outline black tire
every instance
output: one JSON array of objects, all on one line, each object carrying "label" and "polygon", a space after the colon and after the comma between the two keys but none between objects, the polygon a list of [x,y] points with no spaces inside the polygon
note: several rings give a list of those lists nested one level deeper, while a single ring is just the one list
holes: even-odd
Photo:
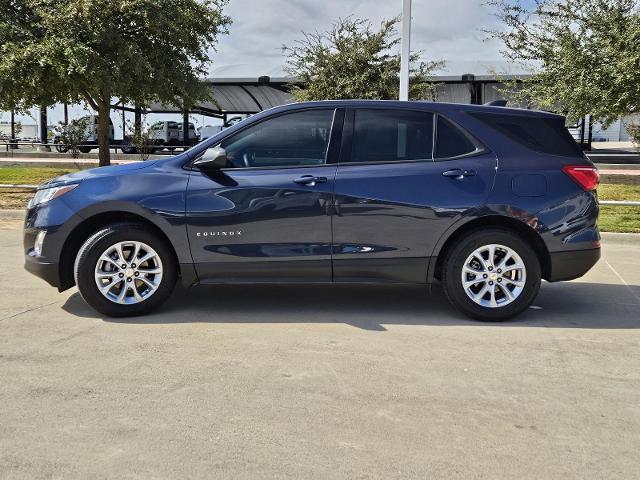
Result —
[{"label": "black tire", "polygon": [[[443,287],[448,300],[453,306],[473,319],[488,321],[503,321],[511,318],[526,310],[538,294],[541,282],[541,269],[539,260],[533,248],[519,235],[509,230],[501,228],[491,228],[472,232],[461,239],[449,249],[443,262],[441,276]],[[522,291],[512,302],[503,306],[491,307],[481,305],[473,301],[466,293],[462,283],[462,269],[468,257],[477,249],[483,246],[493,244],[502,245],[515,251],[525,265],[526,277]],[[473,273],[469,278],[474,279]]]},{"label": "black tire", "polygon": [[[134,223],[117,223],[102,228],[87,239],[80,249],[76,258],[74,269],[75,282],[83,298],[89,305],[102,314],[112,317],[121,317],[145,315],[157,308],[168,299],[174,288],[178,274],[175,257],[171,248],[164,240],[144,226]],[[162,263],[162,278],[155,292],[147,298],[137,303],[129,304],[120,304],[106,298],[100,291],[97,286],[94,274],[99,258],[110,246],[122,241],[132,241],[141,242],[152,248],[158,255]]]},{"label": "black tire", "polygon": [[86,147],[82,146],[84,147],[79,147],[78,150],[82,153],[90,153],[92,149],[91,147]]}]

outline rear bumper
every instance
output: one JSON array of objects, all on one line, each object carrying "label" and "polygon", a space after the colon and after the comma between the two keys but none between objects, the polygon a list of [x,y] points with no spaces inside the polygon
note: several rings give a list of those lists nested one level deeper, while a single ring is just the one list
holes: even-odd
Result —
[{"label": "rear bumper", "polygon": [[28,255],[25,255],[25,263],[24,267],[27,271],[44,280],[52,286],[58,288],[60,283],[59,280],[59,272],[58,263],[48,263],[42,262],[36,257]]},{"label": "rear bumper", "polygon": [[571,280],[582,276],[590,270],[597,262],[601,255],[601,251],[599,247],[594,249],[580,250],[550,253],[551,263],[551,273],[548,279],[550,282]]}]

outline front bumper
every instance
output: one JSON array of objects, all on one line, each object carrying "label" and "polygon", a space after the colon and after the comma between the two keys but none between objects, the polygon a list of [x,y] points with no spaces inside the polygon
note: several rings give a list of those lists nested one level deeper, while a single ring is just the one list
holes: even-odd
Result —
[{"label": "front bumper", "polygon": [[44,280],[52,286],[58,288],[60,284],[58,263],[52,263],[44,262],[41,258],[29,255],[25,255],[25,262],[24,267],[27,271]]},{"label": "front bumper", "polygon": [[551,265],[551,273],[548,279],[550,282],[571,280],[582,276],[590,270],[597,262],[601,256],[601,252],[600,248],[593,248],[595,249],[577,250],[571,251],[550,253]]},{"label": "front bumper", "polygon": [[[24,266],[26,270],[60,290],[62,282],[60,271],[63,247],[71,231],[79,224],[82,219],[72,212],[62,200],[62,198],[57,198],[43,204],[38,205],[27,210],[23,232]],[[47,231],[38,256],[34,250],[34,245],[38,234],[43,231]]]}]

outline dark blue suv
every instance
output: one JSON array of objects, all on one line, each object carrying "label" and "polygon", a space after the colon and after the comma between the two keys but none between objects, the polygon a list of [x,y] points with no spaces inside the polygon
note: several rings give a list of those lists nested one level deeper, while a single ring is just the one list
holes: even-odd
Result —
[{"label": "dark blue suv", "polygon": [[185,286],[222,283],[298,283],[302,282],[431,284],[439,281],[452,304],[470,317],[498,321],[522,312],[535,299],[542,279],[553,281],[575,279],[589,270],[600,257],[597,196],[598,172],[566,131],[563,117],[547,113],[497,107],[417,102],[367,101],[328,101],[294,104],[268,110],[239,123],[182,154],[168,159],[103,168],[67,175],[40,186],[28,209],[24,234],[26,268],[62,291],[76,285],[84,299],[98,311],[109,316],[141,315],[157,307],[170,296],[178,277]]}]

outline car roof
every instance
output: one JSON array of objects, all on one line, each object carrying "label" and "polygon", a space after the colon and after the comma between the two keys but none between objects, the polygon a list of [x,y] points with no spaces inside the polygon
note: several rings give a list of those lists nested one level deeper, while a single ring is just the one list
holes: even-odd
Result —
[{"label": "car roof", "polygon": [[478,112],[534,116],[539,117],[562,118],[562,116],[557,114],[538,110],[531,110],[518,108],[484,105],[463,104],[455,103],[445,103],[426,101],[407,101],[385,100],[357,100],[328,100],[293,103],[277,107],[270,110],[291,110],[326,106],[336,108],[340,107],[347,108],[384,108],[415,109],[426,110],[445,114],[452,111]]}]

